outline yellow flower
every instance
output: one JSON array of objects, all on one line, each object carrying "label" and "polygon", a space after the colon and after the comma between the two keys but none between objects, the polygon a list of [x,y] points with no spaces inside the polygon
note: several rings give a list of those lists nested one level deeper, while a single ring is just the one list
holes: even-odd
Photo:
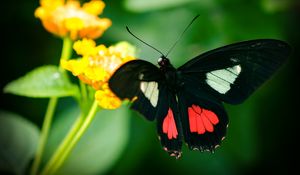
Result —
[{"label": "yellow flower", "polygon": [[111,26],[111,20],[104,18],[100,18],[98,17],[102,12],[105,6],[104,2],[101,0],[93,0],[89,2],[83,4],[82,8],[78,0],[67,0],[65,3],[65,0],[40,0],[41,6],[36,9],[35,14],[36,17],[41,19],[42,22],[45,29],[52,33],[61,37],[70,36],[74,40],[81,38],[89,38],[94,39],[100,37],[107,28]]},{"label": "yellow flower", "polygon": [[134,59],[135,49],[133,46],[126,42],[120,42],[115,45],[108,47],[101,45],[96,46],[96,43],[92,40],[88,39],[85,39],[75,42],[73,47],[77,54],[82,55],[82,58],[78,59],[68,60],[61,60],[61,66],[66,69],[70,71],[82,81],[92,86],[96,91],[95,97],[101,107],[111,109],[118,107],[122,103],[109,89],[107,83],[109,79],[116,69],[124,63]]},{"label": "yellow flower", "polygon": [[118,108],[121,104],[122,103],[121,100],[117,97],[115,95],[109,88],[107,82],[105,85],[104,83],[102,90],[100,90],[96,91],[95,95],[95,99],[96,99],[100,107],[107,109],[114,109]]}]

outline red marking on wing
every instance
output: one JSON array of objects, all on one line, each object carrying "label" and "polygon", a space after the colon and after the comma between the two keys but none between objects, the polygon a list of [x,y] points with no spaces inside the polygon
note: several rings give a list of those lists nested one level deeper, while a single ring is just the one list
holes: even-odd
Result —
[{"label": "red marking on wing", "polygon": [[205,127],[206,131],[211,132],[215,131],[214,130],[212,123],[208,120],[206,116],[202,113],[201,116],[201,118]]},{"label": "red marking on wing", "polygon": [[177,138],[178,134],[177,127],[176,129],[176,124],[175,122],[173,113],[171,109],[169,108],[168,112],[166,116],[163,121],[163,133],[167,134],[168,138],[169,140],[170,138],[170,140],[174,138],[175,139]]},{"label": "red marking on wing", "polygon": [[189,121],[190,129],[191,132],[197,132],[197,115],[196,113],[192,108],[188,108]]},{"label": "red marking on wing", "polygon": [[219,120],[216,114],[209,110],[205,110],[203,111],[205,116],[209,119],[212,124],[216,125],[219,121]]},{"label": "red marking on wing", "polygon": [[200,134],[204,134],[205,132],[205,128],[202,120],[201,117],[197,117],[197,133]]},{"label": "red marking on wing", "polygon": [[197,105],[193,105],[190,107],[188,107],[188,114],[189,118],[190,132],[194,132],[199,134],[203,134],[207,131],[208,132],[213,132],[214,130],[214,125],[215,125],[220,122],[216,114],[213,112],[209,110],[202,108]]}]

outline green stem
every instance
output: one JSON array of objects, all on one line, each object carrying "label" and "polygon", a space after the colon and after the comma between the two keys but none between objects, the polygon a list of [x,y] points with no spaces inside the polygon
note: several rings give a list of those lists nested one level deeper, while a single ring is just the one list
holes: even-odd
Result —
[{"label": "green stem", "polygon": [[[33,162],[30,173],[32,175],[36,175],[38,172],[42,157],[45,147],[48,137],[49,132],[51,125],[54,112],[57,104],[58,98],[56,97],[51,97],[49,101],[47,109],[42,127],[38,146],[36,154],[34,159]],[[63,40],[63,45],[60,59],[63,60],[63,59],[66,60],[70,58],[72,53],[72,41],[69,37],[65,37]],[[60,66],[60,70],[65,71],[61,68]]]},{"label": "green stem", "polygon": [[95,100],[89,111],[81,126],[72,139],[67,145],[64,150],[58,157],[58,159],[52,167],[52,169],[50,169],[43,173],[41,174],[54,174],[63,164],[68,157],[75,146],[78,143],[85,132],[90,125],[94,118],[97,111],[98,104]]},{"label": "green stem", "polygon": [[88,98],[86,85],[80,80],[80,86],[82,98],[83,103],[86,103]]},{"label": "green stem", "polygon": [[[70,59],[70,58],[72,55],[72,49],[73,41],[68,37],[64,37],[63,40],[63,46],[60,60],[66,60]],[[61,66],[60,65],[60,70],[65,71]]]},{"label": "green stem", "polygon": [[61,59],[63,60],[67,60],[71,57],[72,51],[72,46],[73,42],[72,41],[69,37],[65,37],[64,39],[63,37],[63,47],[61,55]]},{"label": "green stem", "polygon": [[50,159],[41,173],[41,175],[45,174],[49,174],[48,172],[50,171],[57,162],[59,159],[61,155],[65,151],[66,147],[72,139],[76,133],[78,131],[84,120],[83,115],[80,115],[76,120],[66,137],[63,140],[63,141],[56,150]]},{"label": "green stem", "polygon": [[57,101],[57,97],[53,97],[51,98],[50,98],[43,123],[39,141],[37,150],[32,166],[30,174],[33,175],[37,174],[38,170],[41,160],[44,150],[48,136],[50,128],[52,121],[53,115],[56,107]]}]

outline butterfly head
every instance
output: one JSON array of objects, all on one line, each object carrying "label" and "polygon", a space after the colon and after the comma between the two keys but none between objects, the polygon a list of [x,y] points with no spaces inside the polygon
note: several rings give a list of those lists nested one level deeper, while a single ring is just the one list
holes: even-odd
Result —
[{"label": "butterfly head", "polygon": [[160,67],[168,67],[166,66],[170,65],[170,63],[169,59],[164,56],[162,56],[158,59],[158,63]]}]

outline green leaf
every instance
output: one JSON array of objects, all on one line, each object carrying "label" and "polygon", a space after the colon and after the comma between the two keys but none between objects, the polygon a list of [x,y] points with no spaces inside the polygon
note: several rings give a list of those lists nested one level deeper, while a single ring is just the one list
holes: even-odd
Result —
[{"label": "green leaf", "polygon": [[25,171],[30,161],[33,157],[38,143],[39,135],[39,129],[34,124],[18,115],[4,111],[0,111],[0,172],[4,172],[12,174],[25,174]]},{"label": "green leaf", "polygon": [[[61,169],[58,170],[57,174],[102,174],[110,168],[118,159],[125,148],[126,147],[129,135],[129,119],[127,107],[123,107],[116,110],[103,110],[97,113],[95,118],[79,142],[75,147]],[[70,128],[79,113],[79,110],[72,108],[57,116],[57,120],[54,122],[46,149],[45,156],[43,162],[44,164],[49,159],[51,155]]]},{"label": "green leaf", "polygon": [[57,66],[47,65],[48,66],[43,66],[35,69],[31,71],[24,76],[16,80],[11,82],[4,87],[4,92],[22,96],[41,98],[50,97],[56,97],[73,96],[78,94],[78,87],[71,83],[68,79],[67,75],[60,71]]}]

